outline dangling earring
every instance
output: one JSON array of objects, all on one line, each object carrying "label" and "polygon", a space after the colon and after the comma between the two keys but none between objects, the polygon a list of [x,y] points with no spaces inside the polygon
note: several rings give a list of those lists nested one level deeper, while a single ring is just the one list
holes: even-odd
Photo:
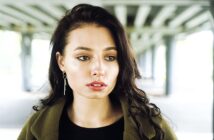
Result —
[{"label": "dangling earring", "polygon": [[64,90],[63,93],[65,97],[66,92],[67,80],[66,74],[67,73],[63,72],[64,85]]}]

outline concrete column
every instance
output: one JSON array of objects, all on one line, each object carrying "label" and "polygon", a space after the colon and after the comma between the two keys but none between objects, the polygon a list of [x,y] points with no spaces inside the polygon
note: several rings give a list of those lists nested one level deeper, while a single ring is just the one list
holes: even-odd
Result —
[{"label": "concrete column", "polygon": [[138,65],[141,66],[141,61],[142,53],[135,53],[136,59],[138,60],[136,60]]},{"label": "concrete column", "polygon": [[166,64],[166,74],[165,89],[165,94],[168,95],[171,93],[172,81],[172,61],[173,63],[172,59],[173,61],[172,57],[174,45],[174,37],[172,36],[167,36],[165,37],[166,53],[166,58],[165,56]]},{"label": "concrete column", "polygon": [[155,80],[155,63],[156,51],[156,47],[154,44],[151,48],[151,54],[152,56],[151,57],[152,61],[151,59],[152,64],[151,65],[151,69],[152,79]]},{"label": "concrete column", "polygon": [[144,71],[145,73],[144,67],[145,69],[145,52],[142,52],[139,56],[139,60],[138,60],[141,73],[142,79],[145,75]]},{"label": "concrete column", "polygon": [[31,59],[32,61],[31,56],[31,46],[32,38],[32,34],[24,33],[22,34],[21,51],[21,57],[22,73],[22,86],[24,91],[31,91]]},{"label": "concrete column", "polygon": [[145,73],[146,78],[151,79],[152,77],[152,52],[149,48],[147,51],[146,49],[145,56],[145,60],[144,58],[145,63],[144,67]]},{"label": "concrete column", "polygon": [[[213,139],[214,140],[214,38],[213,40],[213,116],[212,125]],[[210,9],[212,17],[213,17],[213,22],[214,20],[214,1],[212,0],[210,0]],[[214,37],[214,28],[212,29],[213,35]]]}]

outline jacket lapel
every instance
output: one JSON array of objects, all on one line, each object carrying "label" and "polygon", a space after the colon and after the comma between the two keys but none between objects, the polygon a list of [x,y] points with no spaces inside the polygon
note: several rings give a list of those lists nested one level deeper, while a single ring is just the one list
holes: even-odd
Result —
[{"label": "jacket lapel", "polygon": [[31,128],[32,133],[33,133],[37,140],[58,140],[58,135],[59,129],[58,131],[59,125],[59,123],[62,112],[65,102],[64,98],[61,98],[63,99],[59,99],[52,107],[47,107],[42,110],[40,111],[42,111],[34,122]]},{"label": "jacket lapel", "polygon": [[[42,110],[41,111],[32,125],[31,130],[33,134],[36,138],[38,140],[58,140],[59,124],[60,118],[65,104],[65,100],[64,98],[60,98],[53,106],[49,107],[47,107]],[[140,138],[138,132],[137,127],[133,120],[129,115],[128,110],[128,105],[126,100],[125,97],[121,97],[120,100],[124,117],[124,140],[140,140]],[[143,122],[142,121],[143,127],[143,132],[145,136],[149,139],[152,139],[155,135],[155,131],[153,127],[152,127],[147,119],[140,118]]]},{"label": "jacket lapel", "polygon": [[[121,97],[120,100],[124,116],[124,140],[140,140],[140,135],[139,137],[138,131],[139,131],[134,121],[131,117],[128,112],[128,104],[125,98],[126,97]],[[143,126],[140,126],[144,129],[142,130],[144,134],[148,139],[152,139],[155,135],[155,131],[154,129],[149,122],[148,119],[144,118],[141,117],[143,116],[139,116],[140,118],[138,119],[143,121],[142,122]]]}]

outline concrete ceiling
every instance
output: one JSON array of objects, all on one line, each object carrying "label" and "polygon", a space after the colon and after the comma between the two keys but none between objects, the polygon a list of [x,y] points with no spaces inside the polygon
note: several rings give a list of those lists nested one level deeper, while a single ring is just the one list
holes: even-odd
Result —
[{"label": "concrete ceiling", "polygon": [[71,9],[75,5],[79,3],[88,3],[101,6],[105,8],[113,14],[117,16],[126,29],[131,40],[138,40],[138,42],[144,41],[149,38],[152,38],[154,43],[161,39],[165,35],[172,35],[192,31],[208,29],[212,27],[213,23],[213,18],[212,18],[209,10],[210,8],[210,0],[89,0],[46,0],[0,0],[0,29],[18,31],[18,32],[43,33],[51,34],[56,26],[57,22],[64,14],[67,9]]}]

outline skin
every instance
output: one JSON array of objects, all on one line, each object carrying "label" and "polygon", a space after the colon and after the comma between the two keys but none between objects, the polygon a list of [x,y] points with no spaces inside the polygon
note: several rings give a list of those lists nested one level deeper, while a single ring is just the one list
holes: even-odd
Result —
[{"label": "skin", "polygon": [[[119,71],[119,67],[117,59],[117,53],[115,43],[110,32],[107,28],[93,24],[88,24],[80,26],[76,29],[72,30],[68,35],[67,40],[67,44],[65,48],[63,55],[58,52],[56,54],[57,61],[61,71],[66,73],[69,86],[70,86],[73,91],[73,95],[74,99],[72,103],[68,109],[68,114],[70,119],[75,123],[80,126],[88,128],[95,128],[109,125],[121,118],[122,114],[121,108],[113,106],[109,98],[109,95],[113,89],[114,89]],[[99,91],[93,90],[86,85],[94,81],[104,82],[107,86],[103,90]]]}]

